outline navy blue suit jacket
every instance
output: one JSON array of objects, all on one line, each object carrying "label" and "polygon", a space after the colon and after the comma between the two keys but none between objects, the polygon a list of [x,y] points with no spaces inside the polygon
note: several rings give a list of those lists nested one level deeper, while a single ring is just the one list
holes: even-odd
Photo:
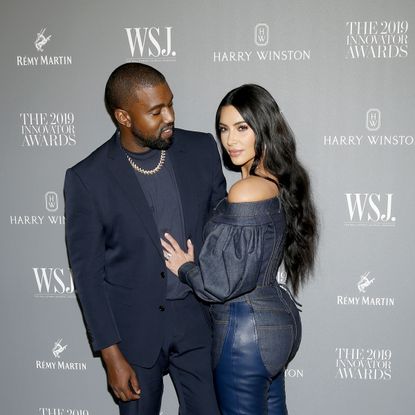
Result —
[{"label": "navy blue suit jacket", "polygon": [[[119,139],[115,133],[112,138],[75,166],[67,170],[65,181],[66,242],[77,294],[80,302],[92,348],[98,350],[117,343],[129,362],[150,368],[158,356],[163,339],[164,319],[163,305],[165,301],[167,281],[165,265],[157,227],[145,197],[120,145]],[[175,129],[173,145],[166,152],[173,166],[181,199],[185,224],[185,236],[191,238],[197,254],[202,246],[202,229],[212,208],[225,196],[226,186],[216,145],[212,135]]]}]

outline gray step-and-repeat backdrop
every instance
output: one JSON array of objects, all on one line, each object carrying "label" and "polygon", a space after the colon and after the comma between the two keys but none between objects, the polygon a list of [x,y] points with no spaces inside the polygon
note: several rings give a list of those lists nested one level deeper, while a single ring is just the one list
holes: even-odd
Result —
[{"label": "gray step-and-repeat backdrop", "polygon": [[[300,157],[311,173],[322,228],[318,262],[313,280],[302,291],[304,338],[298,355],[286,372],[288,401],[291,414],[383,415],[413,413],[415,404],[413,386],[415,338],[414,327],[414,218],[415,196],[413,188],[415,133],[414,35],[415,23],[415,1],[339,0],[274,0],[110,1],[16,0],[2,3],[0,16],[1,62],[1,218],[1,362],[0,413],[7,415],[115,415],[118,410],[107,390],[105,372],[99,360],[90,352],[67,261],[64,239],[64,207],[62,191],[65,170],[109,138],[115,130],[103,106],[103,88],[112,69],[126,61],[144,61],[164,72],[175,95],[177,127],[213,132],[216,106],[227,90],[250,81],[264,86],[274,95],[297,136]],[[166,377],[162,415],[177,414],[177,403],[172,384]],[[237,174],[226,172],[229,185],[236,180]]]}]

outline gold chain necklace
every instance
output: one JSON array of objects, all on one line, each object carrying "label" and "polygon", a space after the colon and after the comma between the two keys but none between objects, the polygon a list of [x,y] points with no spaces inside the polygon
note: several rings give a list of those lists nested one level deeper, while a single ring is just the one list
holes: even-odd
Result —
[{"label": "gold chain necklace", "polygon": [[146,170],[138,166],[130,156],[126,153],[125,153],[128,160],[133,169],[142,174],[147,175],[153,175],[160,171],[160,170],[164,164],[166,156],[166,152],[165,150],[161,150],[159,163],[158,163],[156,167],[151,170]]}]

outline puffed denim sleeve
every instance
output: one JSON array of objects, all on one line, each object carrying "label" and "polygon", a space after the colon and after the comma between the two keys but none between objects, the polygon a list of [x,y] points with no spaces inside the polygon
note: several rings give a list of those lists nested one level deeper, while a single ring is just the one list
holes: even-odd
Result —
[{"label": "puffed denim sleeve", "polygon": [[210,231],[206,238],[199,257],[199,266],[192,262],[184,263],[179,270],[179,277],[182,282],[190,285],[198,297],[208,302],[223,302],[253,290],[256,285],[261,264],[264,226],[260,225],[240,226],[221,223]]}]

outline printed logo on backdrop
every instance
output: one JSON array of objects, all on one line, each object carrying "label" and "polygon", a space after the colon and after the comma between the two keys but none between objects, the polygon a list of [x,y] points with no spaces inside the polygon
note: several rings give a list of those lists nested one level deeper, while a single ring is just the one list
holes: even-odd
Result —
[{"label": "printed logo on backdrop", "polygon": [[52,212],[56,212],[58,209],[59,205],[59,201],[57,193],[52,191],[49,191],[45,193],[45,206],[47,211]]},{"label": "printed logo on backdrop", "polygon": [[391,349],[366,348],[348,347],[336,347],[335,352],[336,357],[335,364],[335,379],[343,380],[378,381],[388,381],[392,379],[392,370],[391,365],[392,353]]},{"label": "printed logo on backdrop", "polygon": [[370,271],[366,271],[356,280],[355,284],[356,290],[356,294],[352,295],[337,295],[337,305],[348,306],[362,306],[375,307],[379,308],[384,307],[390,308],[395,306],[395,298],[393,297],[378,296],[380,290],[375,288],[375,279]]},{"label": "printed logo on backdrop", "polygon": [[366,126],[367,130],[372,131],[376,131],[380,129],[381,123],[381,113],[379,109],[370,109],[367,111],[366,118]]},{"label": "printed logo on backdrop", "polygon": [[49,357],[45,355],[43,360],[35,360],[35,367],[37,370],[52,371],[87,371],[87,366],[86,362],[73,361],[70,357],[70,348],[66,342],[63,342],[63,338],[61,338],[55,341],[54,340],[52,347],[50,347],[50,353]]},{"label": "printed logo on backdrop", "polygon": [[413,134],[406,134],[402,132],[395,132],[384,134],[373,133],[383,129],[382,122],[382,116],[381,111],[377,108],[371,108],[366,111],[364,122],[365,127],[369,134],[363,134],[360,130],[358,134],[339,134],[323,135],[323,145],[329,147],[346,147],[355,148],[361,146],[378,146],[387,148],[392,147],[409,146],[413,146],[415,142]]},{"label": "printed logo on backdrop", "polygon": [[21,137],[19,140],[19,146],[26,148],[52,148],[71,147],[76,145],[75,117],[73,112],[44,112],[26,113],[19,113]]},{"label": "printed logo on backdrop", "polygon": [[213,62],[219,63],[238,62],[265,62],[306,61],[311,59],[311,49],[281,49],[265,48],[273,43],[269,25],[265,23],[257,23],[253,29],[253,38],[256,49],[248,49],[218,50],[213,51]]},{"label": "printed logo on backdrop", "polygon": [[52,352],[55,358],[60,358],[62,353],[66,350],[67,346],[68,345],[63,345],[61,344],[63,339],[59,339],[59,340],[55,342],[53,348],[52,347]]},{"label": "printed logo on backdrop", "polygon": [[290,378],[303,379],[304,377],[304,370],[302,369],[291,368],[287,368],[285,371],[285,378]]},{"label": "printed logo on backdrop", "polygon": [[75,298],[74,284],[72,274],[70,268],[48,267],[32,267],[34,282],[34,297],[37,298],[49,299],[54,298]]},{"label": "printed logo on backdrop", "polygon": [[393,214],[393,193],[387,193],[383,194],[379,193],[345,193],[347,212],[347,218],[344,222],[345,226],[367,226],[390,227],[394,227],[396,223],[396,218]]},{"label": "printed logo on backdrop", "polygon": [[277,276],[276,279],[279,284],[286,284],[287,282],[287,272],[285,271],[284,264],[281,264],[277,272]]},{"label": "printed logo on backdrop", "polygon": [[41,407],[39,408],[38,409],[38,415],[90,415],[90,414],[89,410],[85,409],[64,408],[50,407]]},{"label": "printed logo on backdrop", "polygon": [[371,285],[372,285],[375,279],[376,278],[369,279],[370,271],[368,271],[361,276],[359,282],[357,283],[357,287],[360,292],[362,293],[366,293],[366,289]]},{"label": "printed logo on backdrop", "polygon": [[124,28],[126,33],[131,57],[128,58],[129,61],[176,61],[176,52],[172,48],[172,27],[159,27],[154,26],[150,27],[144,27]]},{"label": "printed logo on backdrop", "polygon": [[255,26],[254,36],[254,40],[256,45],[262,47],[267,46],[269,42],[269,26],[264,23],[260,23]]},{"label": "printed logo on backdrop", "polygon": [[375,21],[350,21],[346,22],[346,59],[387,59],[404,58],[408,57],[408,34],[409,24],[407,20],[387,20]]},{"label": "printed logo on backdrop", "polygon": [[29,55],[20,55],[16,57],[16,62],[18,67],[22,67],[51,66],[55,66],[72,65],[72,56],[64,55],[51,55],[43,54],[48,47],[51,40],[53,36],[47,32],[47,27],[43,28],[35,35],[33,43],[35,52],[37,52],[37,55],[27,56]]},{"label": "printed logo on backdrop", "polygon": [[44,34],[46,30],[46,28],[43,28],[38,34],[37,32],[37,37],[34,43],[35,47],[36,47],[37,51],[42,52],[44,51],[44,46],[50,41],[51,37],[51,35],[50,35],[46,37]]},{"label": "printed logo on backdrop", "polygon": [[34,208],[32,212],[22,212],[21,214],[9,215],[10,225],[65,225],[65,219],[64,215],[55,214],[60,209],[59,202],[59,197],[57,193],[53,191],[47,191],[42,199],[43,205],[43,211],[35,211]]}]

